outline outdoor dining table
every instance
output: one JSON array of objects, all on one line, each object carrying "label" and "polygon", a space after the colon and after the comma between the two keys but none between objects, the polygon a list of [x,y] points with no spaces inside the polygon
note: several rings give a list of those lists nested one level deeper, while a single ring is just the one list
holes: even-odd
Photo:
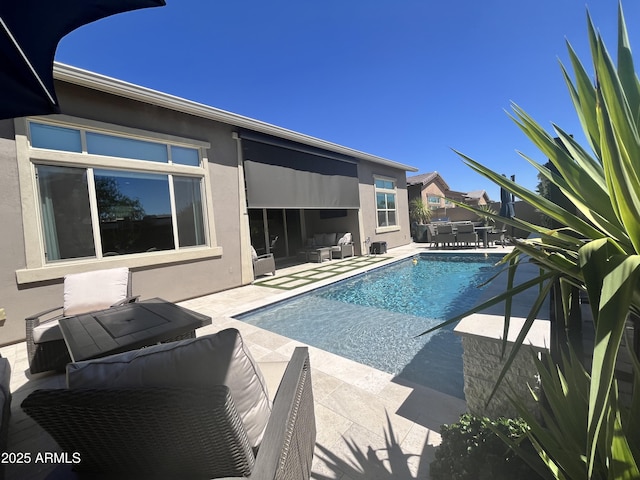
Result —
[{"label": "outdoor dining table", "polygon": [[195,337],[195,329],[212,323],[211,317],[196,312],[159,298],[151,299],[61,319],[59,323],[63,336],[73,362],[91,359],[140,348],[158,343],[184,338]]},{"label": "outdoor dining table", "polygon": [[492,231],[494,227],[490,226],[476,226],[475,225],[474,230],[482,235],[483,248],[487,248],[488,246],[488,232]]}]

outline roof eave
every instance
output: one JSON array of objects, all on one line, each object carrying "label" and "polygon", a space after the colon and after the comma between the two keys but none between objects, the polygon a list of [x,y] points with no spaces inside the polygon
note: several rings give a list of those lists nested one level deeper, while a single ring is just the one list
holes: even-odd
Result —
[{"label": "roof eave", "polygon": [[61,81],[146,103],[235,126],[252,130],[270,135],[355,157],[355,158],[411,172],[417,172],[417,168],[336,144],[254,119],[165,93],[86,70],[54,61],[54,78]]}]

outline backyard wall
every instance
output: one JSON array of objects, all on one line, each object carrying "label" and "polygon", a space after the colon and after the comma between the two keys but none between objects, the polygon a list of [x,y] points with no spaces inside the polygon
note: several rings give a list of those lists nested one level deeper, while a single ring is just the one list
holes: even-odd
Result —
[{"label": "backyard wall", "polygon": [[504,321],[503,316],[482,314],[473,314],[463,319],[453,331],[462,337],[463,351],[464,390],[468,411],[477,416],[486,416],[493,419],[503,416],[511,418],[520,417],[507,395],[519,397],[528,410],[534,412],[538,409],[528,388],[538,393],[540,389],[534,357],[548,351],[550,335],[549,321],[536,320],[496,394],[489,400],[505,361],[511,353],[512,345],[525,319],[520,318],[511,318],[508,342],[504,357],[501,356]]},{"label": "backyard wall", "polygon": [[[440,208],[433,211],[432,219],[443,218],[448,218],[451,222],[462,221],[470,221],[477,222],[482,220],[474,213],[461,207],[456,207],[452,208]],[[530,205],[523,201],[515,201],[514,208],[516,217],[530,223],[541,225],[541,214]],[[529,233],[523,230],[513,229],[513,236],[517,238],[527,238]],[[488,205],[498,214],[501,206],[500,202],[492,202]],[[504,228],[498,219],[495,223],[497,228]],[[512,226],[505,227],[510,235]]]}]

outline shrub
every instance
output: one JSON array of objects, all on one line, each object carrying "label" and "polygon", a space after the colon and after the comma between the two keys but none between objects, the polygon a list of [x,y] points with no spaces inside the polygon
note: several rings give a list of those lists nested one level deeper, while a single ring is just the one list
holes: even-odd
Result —
[{"label": "shrub", "polygon": [[510,480],[514,479],[523,480],[540,478],[524,461],[493,432],[492,427],[516,442],[523,448],[535,452],[527,436],[528,425],[522,420],[502,418],[493,421],[486,418],[479,418],[467,413],[462,415],[457,423],[441,426],[442,442],[435,452],[435,459],[430,466],[430,479],[435,480]]}]

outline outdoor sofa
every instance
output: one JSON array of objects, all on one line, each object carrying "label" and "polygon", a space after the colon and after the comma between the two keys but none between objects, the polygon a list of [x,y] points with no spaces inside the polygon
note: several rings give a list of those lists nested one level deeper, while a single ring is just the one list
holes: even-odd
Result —
[{"label": "outdoor sofa", "polygon": [[242,478],[266,480],[307,480],[310,476],[316,433],[308,349],[304,347],[296,348],[271,403],[265,379],[236,329],[226,329],[216,334],[165,344],[94,360],[69,364],[67,368],[67,389],[38,390],[30,394],[21,405],[24,411],[46,430],[65,452],[77,452],[79,463],[73,466],[62,466],[56,474],[93,478],[98,475],[102,478]]},{"label": "outdoor sofa", "polygon": [[351,232],[340,232],[336,233],[317,233],[307,241],[307,248],[331,248],[331,258],[339,258],[341,259],[345,257],[354,256],[354,246]]}]

